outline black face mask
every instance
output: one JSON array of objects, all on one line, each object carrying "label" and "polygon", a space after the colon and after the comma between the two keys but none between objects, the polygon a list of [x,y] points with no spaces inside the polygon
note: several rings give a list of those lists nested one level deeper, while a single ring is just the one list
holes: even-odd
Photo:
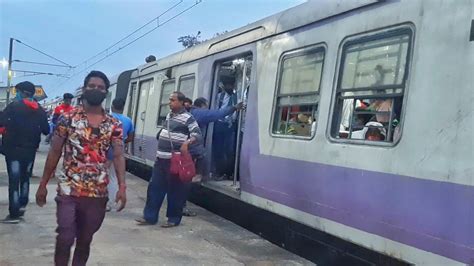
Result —
[{"label": "black face mask", "polygon": [[88,90],[87,90],[83,93],[82,98],[86,100],[88,104],[92,106],[96,106],[101,105],[101,104],[106,97],[106,93],[96,89],[90,89]]}]

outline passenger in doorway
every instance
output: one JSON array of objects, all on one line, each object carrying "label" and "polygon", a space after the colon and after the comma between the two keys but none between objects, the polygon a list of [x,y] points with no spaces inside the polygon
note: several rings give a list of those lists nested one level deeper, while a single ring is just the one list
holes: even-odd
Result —
[{"label": "passenger in doorway", "polygon": [[[117,98],[113,100],[111,109],[112,111],[112,116],[116,119],[121,122],[123,131],[123,139],[125,145],[132,142],[134,139],[134,128],[132,120],[128,117],[123,114],[125,104],[125,100],[121,98]],[[109,195],[115,195],[118,191],[118,182],[115,167],[113,163],[113,156],[114,152],[113,147],[108,151],[109,175],[109,183],[107,188]],[[112,208],[113,200],[109,199],[106,211],[110,211]]]},{"label": "passenger in doorway", "polygon": [[191,99],[186,97],[184,101],[184,106],[187,112],[190,112],[192,104],[193,104]]},{"label": "passenger in doorway", "polygon": [[85,77],[83,90],[83,105],[59,117],[40,184],[36,196],[36,202],[41,207],[46,204],[47,190],[47,184],[53,173],[64,149],[63,171],[60,177],[55,200],[57,204],[57,233],[55,253],[54,257],[55,265],[63,266],[69,263],[71,248],[75,244],[75,248],[72,265],[85,265],[89,257],[90,247],[94,234],[99,230],[105,216],[107,200],[109,196],[107,189],[108,180],[107,157],[108,150],[112,147],[114,152],[113,159],[119,185],[119,189],[116,195],[110,195],[119,204],[118,211],[122,210],[126,203],[125,164],[123,149],[122,127],[119,121],[105,112],[101,105],[106,96],[110,83],[104,72],[92,71]]},{"label": "passenger in doorway", "polygon": [[[234,111],[232,114],[228,115],[223,119],[218,120],[214,125],[212,152],[213,161],[215,166],[216,176],[218,180],[227,179],[232,179],[234,167],[237,126],[236,119],[237,115]],[[224,86],[224,90],[217,95],[218,105],[218,109],[221,110],[237,104],[237,96],[234,90],[235,84],[235,77],[223,77],[222,82]]]},{"label": "passenger in doorway", "polygon": [[20,83],[15,86],[17,92],[16,96],[18,100],[10,103],[0,115],[0,127],[4,127],[3,143],[2,147],[5,157],[8,175],[9,214],[1,223],[18,223],[25,212],[29,199],[29,181],[31,177],[37,149],[41,140],[41,134],[49,135],[49,126],[46,114],[39,104],[32,99],[35,92],[35,86],[30,82],[26,81]]},{"label": "passenger in doorway", "polygon": [[167,195],[167,213],[168,221],[161,226],[165,228],[178,226],[182,218],[183,205],[186,200],[187,190],[186,184],[180,181],[179,177],[170,174],[170,165],[172,153],[174,151],[188,152],[190,144],[202,142],[202,136],[198,125],[193,116],[185,110],[184,105],[185,96],[180,92],[173,92],[169,98],[170,113],[167,115],[163,129],[159,132],[157,156],[153,170],[152,176],[148,186],[146,204],[143,213],[143,217],[136,219],[139,225],[152,225],[158,223],[159,213],[160,209],[165,196]]},{"label": "passenger in doorway", "polygon": [[[190,112],[193,116],[198,124],[201,132],[205,132],[208,125],[213,122],[217,122],[219,119],[223,119],[234,112],[243,108],[243,102],[239,103],[233,106],[228,106],[222,109],[212,110],[208,109],[208,103],[207,99],[200,97],[195,100],[193,105],[190,110]],[[197,177],[192,181],[199,182],[202,178],[207,179],[209,174],[208,167],[208,162],[206,152],[202,141],[194,143],[190,147],[190,152],[195,162],[196,167]],[[185,207],[186,205],[184,203],[183,214],[185,216],[195,216],[196,214]],[[190,188],[190,184],[187,184],[186,199]]]}]

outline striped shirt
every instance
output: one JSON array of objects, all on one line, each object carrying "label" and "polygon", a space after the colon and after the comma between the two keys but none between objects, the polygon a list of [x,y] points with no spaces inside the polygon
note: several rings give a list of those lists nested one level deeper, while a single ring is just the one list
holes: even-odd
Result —
[{"label": "striped shirt", "polygon": [[171,112],[167,115],[166,120],[164,123],[163,128],[159,134],[158,144],[158,148],[156,156],[162,159],[171,159],[171,151],[179,151],[182,144],[187,140],[192,137],[194,137],[198,143],[201,142],[202,138],[201,132],[199,127],[194,117],[183,108],[182,110],[176,113]]}]

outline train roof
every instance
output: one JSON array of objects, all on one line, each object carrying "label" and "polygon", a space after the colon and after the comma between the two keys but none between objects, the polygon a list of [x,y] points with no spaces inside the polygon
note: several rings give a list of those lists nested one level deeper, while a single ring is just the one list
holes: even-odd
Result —
[{"label": "train roof", "polygon": [[136,71],[132,73],[132,78],[165,69],[170,67],[189,62],[214,54],[259,40],[275,35],[279,34],[325,19],[363,7],[380,2],[385,2],[385,0],[310,0],[307,2],[299,5],[232,31],[226,33],[189,48],[183,50],[152,62],[139,66]]}]

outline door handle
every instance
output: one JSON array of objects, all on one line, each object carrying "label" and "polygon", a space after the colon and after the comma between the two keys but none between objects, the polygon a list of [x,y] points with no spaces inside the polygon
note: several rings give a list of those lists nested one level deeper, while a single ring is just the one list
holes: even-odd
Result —
[{"label": "door handle", "polygon": [[143,111],[140,115],[140,118],[143,122],[145,119],[145,113],[147,112]]}]

